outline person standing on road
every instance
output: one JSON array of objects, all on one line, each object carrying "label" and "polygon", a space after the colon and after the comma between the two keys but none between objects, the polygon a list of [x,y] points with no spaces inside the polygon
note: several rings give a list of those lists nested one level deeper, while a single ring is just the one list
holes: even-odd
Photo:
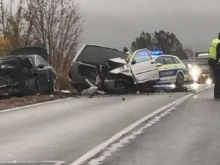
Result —
[{"label": "person standing on road", "polygon": [[128,54],[127,55],[127,58],[126,59],[128,63],[131,59],[132,57],[132,55],[125,46],[124,49],[124,53]]},{"label": "person standing on road", "polygon": [[212,69],[213,73],[214,80],[215,84],[214,91],[214,98],[220,98],[220,32],[218,37],[219,38],[217,38],[213,40],[209,49],[209,64]]}]

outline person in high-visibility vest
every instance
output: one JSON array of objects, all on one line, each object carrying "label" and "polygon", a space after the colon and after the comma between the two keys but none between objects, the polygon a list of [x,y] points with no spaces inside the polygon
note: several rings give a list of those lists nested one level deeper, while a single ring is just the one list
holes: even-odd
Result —
[{"label": "person in high-visibility vest", "polygon": [[124,50],[124,54],[125,52],[127,54],[127,58],[126,59],[128,63],[132,58],[132,55],[125,46]]},{"label": "person in high-visibility vest", "polygon": [[209,50],[209,64],[212,69],[213,73],[214,81],[215,81],[214,94],[214,98],[220,98],[220,32],[218,38],[214,39],[211,43]]}]

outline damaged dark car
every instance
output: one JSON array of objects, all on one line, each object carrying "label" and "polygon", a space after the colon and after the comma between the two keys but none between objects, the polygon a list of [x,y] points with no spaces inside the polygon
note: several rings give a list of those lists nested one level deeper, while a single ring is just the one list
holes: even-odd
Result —
[{"label": "damaged dark car", "polygon": [[30,47],[28,48],[24,48],[18,49],[12,52],[8,55],[0,58],[0,97],[7,96],[16,96],[33,95],[39,93],[50,93],[55,91],[56,87],[56,74],[54,69],[48,64],[47,59],[48,55],[46,49],[42,48],[34,47]]},{"label": "damaged dark car", "polygon": [[79,92],[81,92],[84,90],[89,88],[90,86],[88,82],[85,80],[88,80],[93,84],[97,86],[101,90],[105,90],[104,81],[108,75],[109,71],[119,67],[122,67],[124,64],[113,62],[110,61],[110,59],[120,58],[125,60],[127,56],[124,52],[118,51],[120,50],[100,46],[94,45],[90,45],[86,44],[79,50],[75,58],[72,63],[69,74],[69,78],[70,82],[75,89]]}]

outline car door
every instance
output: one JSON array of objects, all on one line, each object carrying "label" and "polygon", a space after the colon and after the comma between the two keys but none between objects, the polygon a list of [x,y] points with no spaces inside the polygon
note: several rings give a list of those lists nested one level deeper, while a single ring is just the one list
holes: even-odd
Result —
[{"label": "car door", "polygon": [[44,63],[40,58],[42,57],[39,56],[35,56],[35,67],[38,73],[38,78],[37,76],[39,90],[42,92],[47,89],[48,83],[49,78],[47,70],[48,70]]},{"label": "car door", "polygon": [[174,63],[175,64],[172,57],[170,56],[162,56],[162,57],[164,61],[164,65],[160,67],[162,68],[159,69],[159,73],[161,80],[162,78],[161,84],[162,82],[164,83],[168,83],[172,82],[173,76],[175,76],[175,67]]},{"label": "car door", "polygon": [[134,56],[131,62],[131,69],[134,76],[136,80],[136,83],[141,83],[145,82],[149,80],[158,80],[159,78],[159,76],[155,61],[147,50],[141,50],[134,53]]},{"label": "car door", "polygon": [[175,75],[172,77],[171,78],[173,82],[176,82],[177,74],[181,72],[184,76],[184,81],[187,81],[188,79],[187,68],[185,64],[177,57],[172,57],[174,62],[173,63],[174,68],[175,72]]},{"label": "car door", "polygon": [[157,67],[159,73],[160,83],[162,83],[166,82],[166,78],[167,79],[164,75],[163,73],[165,73],[163,72],[167,70],[166,66],[167,67],[165,64],[164,59],[161,55],[160,57],[156,57],[156,58],[155,62],[158,63],[163,64],[161,66]]}]

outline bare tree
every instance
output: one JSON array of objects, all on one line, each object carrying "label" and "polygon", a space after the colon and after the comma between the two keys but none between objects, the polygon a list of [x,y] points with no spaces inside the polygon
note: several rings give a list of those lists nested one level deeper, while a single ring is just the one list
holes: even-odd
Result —
[{"label": "bare tree", "polygon": [[83,19],[81,15],[79,6],[72,0],[27,0],[28,9],[27,13],[33,13],[29,20],[29,27],[32,34],[27,38],[29,41],[30,37],[33,43],[34,40],[34,44],[44,46],[48,49],[49,55],[49,61],[57,71],[62,72],[66,72],[69,67],[71,62],[75,56],[77,47],[79,43],[79,38],[81,33],[83,29]]},{"label": "bare tree", "polygon": [[14,49],[18,47],[25,46],[40,46],[46,47],[49,53],[49,63],[59,72],[67,72],[71,62],[75,56],[81,32],[82,32],[83,28],[84,19],[81,15],[79,6],[72,0],[17,0],[19,1],[10,0],[9,6],[4,4],[3,0],[0,0],[0,35],[5,41],[1,43],[8,43],[8,50]]},{"label": "bare tree", "polygon": [[25,32],[26,34],[25,30],[24,25],[25,27],[25,21],[23,18],[23,12],[24,12],[23,8],[24,4],[24,0],[19,0],[17,3],[17,4],[13,11],[12,8],[14,4],[14,0],[10,0],[10,4],[8,5],[4,4],[3,0],[0,0],[0,32],[1,40],[4,40],[5,46],[4,48],[6,52],[12,49],[14,49],[18,47],[23,46],[23,39]]}]

